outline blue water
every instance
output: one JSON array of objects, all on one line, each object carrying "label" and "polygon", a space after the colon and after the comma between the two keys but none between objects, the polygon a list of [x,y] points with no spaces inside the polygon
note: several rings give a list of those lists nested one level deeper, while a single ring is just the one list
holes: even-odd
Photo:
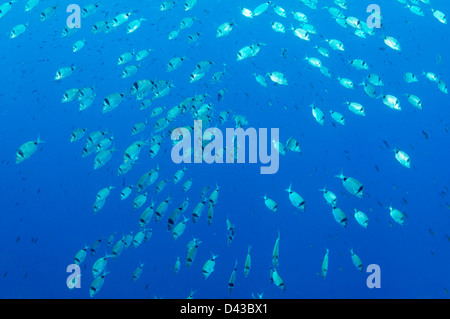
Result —
[{"label": "blue water", "polygon": [[[138,219],[144,208],[132,210],[135,193],[122,202],[119,195],[123,187],[137,182],[142,174],[159,165],[159,181],[167,177],[171,181],[161,193],[155,195],[153,185],[147,190],[157,205],[170,194],[172,201],[164,218],[158,222],[151,220],[152,238],[137,248],[128,248],[115,260],[109,260],[104,285],[95,298],[185,298],[195,289],[194,298],[252,298],[252,293],[264,293],[263,298],[449,298],[449,179],[449,98],[421,74],[425,71],[437,73],[443,81],[450,81],[448,27],[433,18],[429,5],[421,4],[426,17],[416,16],[396,0],[377,1],[382,11],[384,28],[363,39],[338,26],[322,6],[335,6],[332,1],[319,0],[318,10],[310,9],[298,1],[274,1],[289,13],[286,19],[276,15],[272,9],[250,20],[240,13],[239,7],[254,8],[263,1],[222,1],[202,0],[190,11],[184,12],[182,0],[169,12],[159,12],[159,1],[98,1],[103,5],[95,15],[82,20],[82,28],[70,38],[60,37],[68,16],[65,9],[72,2],[60,1],[55,16],[41,24],[38,13],[55,2],[46,0],[30,13],[23,13],[24,1],[18,1],[7,15],[0,19],[0,58],[2,62],[0,82],[0,177],[0,298],[89,298],[93,263],[112,249],[105,244],[109,234],[117,233],[113,245],[125,234],[139,232]],[[118,108],[103,115],[100,109],[104,98],[111,93],[128,92],[132,84],[139,79],[172,80],[175,86],[168,96],[154,101],[153,106],[166,106],[166,110],[197,94],[208,93],[216,111],[212,125],[218,125],[217,114],[226,109],[246,116],[251,128],[279,128],[281,143],[293,136],[299,141],[303,154],[289,152],[280,158],[279,171],[273,175],[260,175],[260,164],[190,164],[181,184],[172,185],[173,174],[184,166],[172,162],[170,155],[172,141],[166,137],[156,158],[150,159],[145,146],[134,168],[123,177],[116,174],[125,149],[135,141],[152,137],[155,118],[150,118],[150,109],[141,111],[135,97],[128,95]],[[211,226],[206,223],[207,207],[196,224],[189,221],[183,235],[175,242],[167,231],[167,217],[188,196],[190,203],[185,216],[190,217],[204,186],[211,186],[208,195],[218,183],[220,194]],[[97,130],[107,130],[113,134],[116,151],[106,167],[93,170],[94,155],[82,159],[81,154],[87,135]],[[401,100],[402,111],[393,111],[377,99],[370,99],[359,86],[353,90],[343,88],[334,77],[348,77],[359,85],[369,72],[379,74],[384,83],[378,94],[393,94]],[[292,18],[291,11],[303,11],[324,38],[337,38],[345,44],[345,52],[333,51],[319,35],[311,35],[310,43],[295,37],[288,27],[301,25]],[[126,23],[109,34],[91,34],[92,24],[131,10],[133,14],[129,21],[143,17],[147,19],[136,32],[126,35]],[[101,238],[102,242],[94,256],[88,255],[81,265],[81,288],[71,290],[66,286],[67,270],[79,250]],[[117,66],[117,58],[125,51],[154,49],[134,77],[121,79],[123,66]],[[77,102],[60,103],[62,96],[68,88],[95,87],[97,96],[91,107],[80,114]],[[319,189],[325,186],[337,194],[339,207],[347,214],[348,224],[345,229],[337,224]],[[272,250],[280,231],[280,258],[278,271],[286,286],[286,292],[271,284]],[[335,175],[342,171],[364,183],[364,199],[349,194]],[[16,165],[15,154],[24,142],[38,139],[45,141],[28,160]],[[269,79],[267,89],[258,84],[252,74],[265,74],[274,71],[284,72],[289,86],[274,85]],[[196,83],[189,83],[189,75],[201,60],[210,60],[215,63],[205,77]],[[381,288],[369,289],[366,284],[368,264],[378,264],[381,270]],[[94,215],[92,208],[97,191],[110,185],[115,186],[103,209]],[[374,1],[348,1],[347,15],[367,20],[366,6]],[[333,79],[327,78],[303,61],[304,55],[318,57],[332,71]],[[265,42],[257,56],[237,63],[236,54],[243,46]],[[191,269],[186,268],[186,245],[194,236],[202,241]],[[290,184],[306,200],[306,211],[302,212],[293,207],[285,190]],[[198,17],[192,28],[180,31],[179,38],[169,41],[166,34],[178,28],[181,18]],[[73,64],[78,66],[73,75],[59,82],[54,81],[55,70]],[[202,266],[212,254],[218,255],[215,270],[206,281],[202,275]],[[411,168],[402,167],[393,157],[396,146],[411,156]],[[227,21],[237,23],[228,37],[216,39],[216,27]],[[366,117],[352,114],[343,104],[346,100],[364,104]],[[165,71],[168,60],[176,56],[189,57],[179,69],[170,73]],[[389,215],[390,204],[408,215],[403,226],[396,224]],[[314,119],[308,105],[314,103],[325,112],[325,123],[322,127]],[[383,43],[382,35],[395,36],[401,44],[402,52],[393,51]],[[352,216],[355,207],[369,216],[369,228],[363,229]],[[27,22],[29,28],[18,39],[9,39],[9,32],[15,25]],[[369,71],[357,71],[346,62],[356,58],[364,59],[370,66]],[[131,136],[132,126],[146,118],[150,121],[143,135]],[[341,112],[346,118],[346,126],[333,125],[329,109]],[[71,131],[81,127],[89,128],[84,139],[69,143]],[[404,93],[413,93],[423,100],[423,111],[408,103]],[[170,127],[193,125],[191,113],[185,112]],[[248,278],[244,277],[243,270],[249,244],[252,248],[252,266]],[[322,260],[328,247],[330,251],[328,272],[325,280],[320,277]],[[362,261],[364,269],[360,273],[352,263],[349,251],[352,247]],[[235,225],[235,238],[227,246],[226,217]],[[262,198],[266,194],[278,203],[278,213],[268,210]],[[237,258],[238,264],[235,287],[230,295],[227,286]],[[446,0],[432,0],[433,7],[449,14],[450,6]],[[222,82],[213,84],[210,79],[215,72],[223,70],[226,62],[226,72]],[[404,72],[415,72],[420,82],[408,84],[403,81]],[[273,21],[280,21],[288,29],[284,35],[270,29]],[[145,263],[141,278],[134,283],[131,275],[140,263]],[[73,42],[86,38],[86,45],[80,52],[72,53]],[[329,48],[330,58],[320,57],[313,45]],[[187,44],[187,36],[195,32],[202,33],[197,44]],[[182,190],[182,182],[193,177],[193,185],[186,195]],[[227,89],[225,97],[220,103],[216,98],[218,90]],[[179,256],[182,268],[177,275],[172,269]],[[218,126],[223,129],[235,126],[232,120]],[[91,1],[78,1],[82,8]],[[287,58],[282,56],[282,48],[287,49]]]}]

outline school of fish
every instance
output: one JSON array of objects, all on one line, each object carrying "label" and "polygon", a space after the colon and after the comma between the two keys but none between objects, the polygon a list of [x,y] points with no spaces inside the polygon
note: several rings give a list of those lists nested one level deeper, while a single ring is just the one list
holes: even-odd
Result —
[{"label": "school of fish", "polygon": [[[118,237],[118,231],[83,248],[75,254],[74,262],[81,266],[89,255],[93,256],[105,245],[109,252],[97,258],[92,267],[92,281],[89,287],[90,298],[100,294],[108,275],[107,264],[121,257],[128,248],[137,249],[152,238],[152,228],[165,227],[174,241],[186,241],[186,256],[173,256],[173,272],[178,273],[183,266],[189,268],[195,263],[202,263],[201,271],[205,280],[214,275],[215,265],[221,262],[220,251],[214,251],[208,260],[196,260],[197,250],[201,248],[202,239],[182,236],[186,228],[198,223],[223,223],[230,246],[238,228],[233,224],[231,215],[214,217],[214,212],[220,205],[220,181],[205,182],[197,179],[189,173],[189,166],[182,166],[170,176],[160,176],[159,171],[163,163],[160,152],[164,145],[173,145],[170,134],[177,129],[174,123],[180,120],[191,133],[193,119],[202,120],[204,128],[217,123],[223,125],[232,120],[235,127],[246,127],[252,119],[231,109],[224,109],[221,103],[232,90],[226,87],[199,92],[193,83],[201,81],[220,85],[230,68],[238,68],[249,60],[256,60],[260,51],[269,50],[270,44],[259,42],[249,43],[235,53],[234,67],[212,56],[209,60],[196,61],[194,56],[189,56],[189,47],[202,41],[202,32],[188,33],[194,24],[200,24],[208,6],[207,0],[168,0],[160,3],[158,9],[163,17],[170,18],[171,10],[182,6],[186,15],[173,30],[165,30],[163,41],[175,41],[182,37],[180,55],[168,57],[165,66],[167,73],[158,78],[149,78],[139,70],[147,63],[157,47],[140,47],[128,52],[117,52],[116,56],[102,56],[101,59],[114,60],[121,69],[119,82],[132,77],[133,84],[106,96],[97,96],[98,88],[87,81],[76,88],[55,84],[54,90],[63,104],[72,104],[82,112],[94,107],[96,116],[101,116],[132,104],[142,111],[142,121],[130,128],[128,136],[115,136],[106,128],[100,130],[84,127],[74,128],[67,140],[80,150],[80,157],[91,159],[94,171],[109,165],[111,158],[123,156],[122,164],[114,168],[119,176],[124,176],[132,170],[141,170],[140,178],[124,185],[109,185],[110,181],[104,181],[105,187],[92,194],[92,214],[102,214],[109,196],[117,196],[128,205],[128,209],[139,213],[129,218],[136,218],[136,228]],[[295,68],[308,68],[343,87],[341,107],[330,109],[316,101],[311,101],[309,106],[314,120],[321,125],[330,120],[337,127],[359,120],[357,116],[367,116],[376,111],[351,98],[352,92],[359,89],[381,106],[386,106],[394,112],[401,112],[407,100],[417,110],[425,112],[427,108],[413,91],[413,82],[429,81],[435,85],[437,93],[448,95],[447,85],[439,74],[428,71],[419,74],[413,70],[400,76],[404,81],[405,94],[398,96],[390,94],[390,89],[363,56],[346,55],[349,39],[380,42],[394,55],[403,48],[395,34],[384,34],[382,15],[380,29],[368,27],[366,21],[368,14],[362,11],[359,18],[345,14],[352,1],[340,0],[301,0],[291,7],[281,7],[275,0],[260,3],[254,7],[243,8],[231,3],[235,15],[217,22],[216,26],[201,25],[201,28],[215,28],[216,40],[212,45],[220,46],[222,38],[245,32],[245,23],[254,23],[262,14],[271,16],[273,32],[284,34],[283,41],[294,43],[300,40],[317,51],[316,56],[305,56],[303,60],[292,62]],[[107,38],[108,33],[118,33],[125,38],[132,33],[144,32],[151,22],[146,16],[145,10],[114,13],[107,0],[83,6],[81,13],[83,28],[91,28],[92,37]],[[0,20],[14,7],[23,6],[25,21],[37,15],[43,27],[56,13],[68,15],[61,3],[49,6],[48,0],[8,1],[0,5]],[[361,228],[368,229],[372,212],[358,210],[358,205],[364,198],[365,184],[349,172],[340,171],[329,177],[342,181],[342,189],[354,197],[354,219]],[[271,194],[261,194],[261,201],[267,209],[267,213],[279,213],[278,201],[289,201],[297,212],[308,214],[307,200],[302,197],[300,188],[294,183],[286,187],[286,198],[271,198]],[[405,10],[446,27],[447,21],[446,15],[431,5],[432,0],[395,0],[399,3],[398,10]],[[252,243],[248,243],[246,256],[237,256],[229,278],[223,280],[230,294],[243,277],[251,276]],[[248,75],[266,90],[272,81],[274,89],[291,85],[290,79],[274,65],[267,66],[265,74],[256,70]],[[58,147],[44,142],[46,136],[37,136],[21,145],[16,152],[16,163],[21,165],[35,156],[44,156],[46,148]],[[348,214],[340,208],[336,191],[324,188],[317,191],[323,193],[324,203],[329,205],[330,216],[343,228],[349,226]],[[346,41],[326,38],[327,30],[316,29],[311,12],[322,11],[321,16],[335,21],[335,28],[345,28],[349,35]],[[279,252],[282,241],[279,230],[272,251],[272,264],[268,281],[281,289],[286,290]],[[61,37],[73,38],[72,54],[80,55],[96,42],[89,39],[76,39],[78,28],[61,27]],[[331,55],[339,55],[343,63],[361,73],[362,83],[352,80],[348,74],[335,74],[333,65],[326,64]],[[273,142],[276,150],[284,157],[302,153],[299,137],[291,136],[284,142]],[[186,96],[173,84],[172,77],[183,78],[192,94],[179,100],[179,104],[171,106],[163,104],[164,96]],[[59,83],[80,71],[84,66],[69,63],[54,71],[54,82]],[[392,157],[405,169],[411,169],[415,161],[399,146],[392,149]],[[407,227],[407,214],[390,204],[385,211],[398,226]],[[321,278],[326,279],[329,263],[333,263],[333,252],[325,247],[323,260],[315,261]],[[15,41],[29,30],[29,25],[25,22],[11,27],[8,41]],[[176,185],[186,194],[185,198],[174,198],[170,195],[160,195],[169,183]],[[348,247],[348,257],[359,272],[363,272],[363,262],[352,247]],[[129,271],[130,280],[137,281],[145,271],[144,262]],[[190,194],[192,183],[206,183],[200,194]],[[154,166],[149,168],[138,163],[144,157],[153,159]],[[182,68],[185,61],[196,62],[194,70]],[[116,142],[133,139],[126,148],[118,148]],[[196,292],[193,288],[186,296],[191,299]],[[259,293],[253,298],[263,298]],[[282,48],[283,56],[288,52]]]}]

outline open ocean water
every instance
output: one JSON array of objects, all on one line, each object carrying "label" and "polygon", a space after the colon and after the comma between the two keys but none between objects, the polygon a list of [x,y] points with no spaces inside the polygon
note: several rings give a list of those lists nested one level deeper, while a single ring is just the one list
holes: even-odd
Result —
[{"label": "open ocean water", "polygon": [[[450,103],[445,83],[450,81],[449,26],[433,15],[432,9],[449,14],[450,4],[448,0],[380,0],[314,1],[274,0],[262,14],[246,18],[241,8],[255,11],[264,1],[230,1],[200,0],[187,10],[183,0],[165,1],[166,10],[161,10],[162,1],[97,1],[99,8],[87,6],[94,2],[41,0],[30,12],[23,12],[27,1],[20,0],[0,5],[0,143],[0,298],[90,298],[91,284],[97,288],[94,298],[186,298],[192,293],[194,298],[271,298],[449,298],[450,278],[450,169]],[[279,170],[274,174],[260,174],[261,162],[249,163],[248,139],[245,164],[173,163],[171,130],[194,125],[194,119],[203,119],[203,127],[235,128],[244,117],[243,128],[279,128],[279,152],[291,137],[298,141],[302,153],[287,149],[279,158]],[[107,258],[106,270],[94,282],[93,263],[123,244],[122,238],[134,236],[145,228],[152,236],[137,247],[125,247],[116,258]],[[101,138],[114,138],[108,148],[113,156],[103,167],[93,169],[97,153],[82,157],[89,135],[97,131],[107,133],[90,146],[94,151]],[[168,218],[186,198],[190,204],[174,225],[189,217],[184,231],[176,241],[167,229]],[[61,36],[71,13],[65,11],[71,3],[88,9],[80,28],[66,29],[72,34]],[[167,210],[158,222],[153,215],[144,228],[138,224],[142,213],[154,202],[153,211],[170,196]],[[127,148],[137,141],[143,141],[130,171],[117,176]],[[337,196],[336,205],[348,218],[339,225],[321,191],[325,187]],[[377,4],[381,11],[381,28],[362,27],[371,13],[366,11],[369,4]],[[364,192],[355,197],[335,175],[342,173],[362,183]],[[73,101],[61,103],[66,90],[81,88],[94,98],[92,104],[80,112],[80,103],[90,104],[73,90]],[[73,278],[82,287],[69,289],[67,268],[78,255],[80,275]],[[142,175],[159,167],[157,180],[139,193],[136,186]],[[192,266],[186,266],[187,244],[195,237],[200,242]],[[143,80],[152,84],[139,101],[131,89],[135,82]],[[92,210],[100,189],[113,187],[99,212]],[[377,265],[377,288],[368,288],[368,265]],[[287,190],[289,186],[304,199],[304,211],[291,202]],[[124,94],[116,108],[104,113],[105,98],[111,103],[114,93]],[[364,106],[365,116],[352,112],[344,102],[357,102]],[[368,228],[361,226],[353,215],[356,208],[368,217]],[[134,198],[147,192],[147,201],[141,208],[133,209]],[[151,159],[148,150],[156,144],[149,139],[162,137],[158,153]],[[206,202],[201,216],[193,223],[192,212],[202,200]],[[170,59],[184,58],[177,70],[166,71]],[[66,78],[55,80],[56,71],[62,68],[74,68]],[[79,141],[70,142],[71,133],[80,128],[87,129]],[[217,38],[217,28],[228,21],[230,33]],[[401,51],[386,45],[384,37],[393,37],[401,47]],[[297,38],[290,26],[303,29],[309,40]],[[122,79],[125,67],[139,66],[135,74]],[[148,123],[140,134],[131,135],[135,123]],[[265,205],[264,195],[277,203],[276,213]],[[332,119],[330,109],[345,117],[345,125]],[[368,68],[359,70],[348,61],[361,59]],[[142,18],[140,27],[128,34],[129,23]],[[132,61],[118,66],[118,57],[127,52]],[[243,274],[250,245],[251,266],[247,277]],[[136,62],[138,51],[152,49],[146,58]],[[363,81],[377,91],[371,97],[364,92]],[[133,192],[122,201],[121,191],[132,184]],[[419,97],[422,105],[409,103],[407,93]],[[395,148],[408,155],[401,164],[396,158]],[[185,167],[184,177],[175,185],[174,174]],[[404,78],[406,72],[415,73],[416,82],[407,83]],[[344,87],[337,78],[351,79],[354,88]],[[237,260],[234,287],[229,293],[229,282]],[[320,59],[322,69],[315,67],[304,57]],[[314,104],[324,115],[315,118],[309,105]],[[73,53],[73,43],[84,39],[84,47]],[[155,123],[167,119],[167,126],[156,132]],[[285,33],[272,29],[274,21],[284,25]],[[167,178],[167,185],[157,194],[154,187]],[[237,53],[245,47],[248,56],[238,62]],[[141,276],[133,281],[133,273],[143,263]],[[212,254],[217,256],[213,270],[207,266]],[[24,155],[22,144],[38,140],[43,143],[30,144]],[[185,192],[182,185],[191,178],[193,186]],[[109,29],[91,32],[95,23]],[[337,39],[345,47],[338,51],[335,42],[325,40]],[[390,215],[390,205],[401,218],[396,220]],[[275,84],[272,73],[288,83]],[[226,122],[219,119],[223,111],[230,111]],[[211,79],[216,72],[224,72],[218,82]],[[190,84],[190,74],[204,76]],[[324,274],[324,257],[328,248],[328,266]],[[209,199],[218,184],[218,199]],[[326,49],[328,57],[319,53],[316,46]],[[87,245],[86,257],[76,254]],[[16,157],[31,156],[16,165]],[[181,264],[177,274],[174,270],[178,256]],[[391,95],[394,102],[388,107],[386,95]],[[214,213],[208,224],[210,201]],[[169,39],[171,31],[179,31],[177,37]],[[256,82],[254,74],[261,75],[264,80]],[[140,109],[143,100],[151,106]],[[360,259],[351,258],[351,248]],[[91,245],[101,239],[94,252]],[[204,198],[200,192],[209,185]],[[110,247],[106,242],[114,234]],[[230,231],[235,233],[229,244]]]}]

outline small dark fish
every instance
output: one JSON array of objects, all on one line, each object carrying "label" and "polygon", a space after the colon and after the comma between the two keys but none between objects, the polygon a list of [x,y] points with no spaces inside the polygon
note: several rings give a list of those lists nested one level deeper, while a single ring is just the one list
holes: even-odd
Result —
[{"label": "small dark fish", "polygon": [[93,243],[90,249],[91,256],[94,256],[97,251],[98,247],[101,243],[102,242],[102,238],[100,239],[99,239]]},{"label": "small dark fish", "polygon": [[224,98],[225,91],[223,90],[222,90],[218,92],[218,94],[217,98],[219,102]]},{"label": "small dark fish", "polygon": [[229,229],[228,242],[228,246],[230,245],[234,237],[235,233],[235,231],[233,227]]}]

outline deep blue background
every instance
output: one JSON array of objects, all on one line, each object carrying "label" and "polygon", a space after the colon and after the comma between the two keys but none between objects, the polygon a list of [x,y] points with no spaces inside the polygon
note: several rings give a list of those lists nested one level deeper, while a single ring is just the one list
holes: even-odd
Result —
[{"label": "deep blue background", "polygon": [[[54,2],[45,0],[31,13],[23,13],[24,1],[15,3],[11,12],[0,20],[0,59],[2,63],[0,82],[0,177],[0,298],[89,298],[92,263],[111,249],[104,244],[110,233],[117,232],[116,240],[131,231],[137,233],[140,212],[132,209],[134,194],[124,202],[119,195],[123,184],[135,184],[142,174],[159,165],[160,179],[169,178],[183,166],[172,163],[170,156],[171,141],[166,139],[158,156],[151,160],[145,147],[134,169],[124,177],[115,176],[125,148],[136,140],[150,137],[155,119],[149,117],[150,110],[141,111],[134,97],[128,97],[113,113],[101,114],[102,99],[113,92],[126,92],[137,79],[171,79],[176,86],[168,96],[154,102],[155,106],[171,107],[196,94],[210,93],[216,111],[229,110],[245,115],[251,127],[279,127],[282,143],[292,136],[300,142],[303,154],[289,153],[280,159],[280,169],[276,175],[259,175],[259,164],[190,164],[182,183],[170,184],[158,196],[148,189],[157,205],[170,194],[173,200],[164,219],[156,224],[152,219],[153,238],[136,249],[130,248],[106,267],[109,272],[98,298],[186,298],[191,290],[197,290],[194,298],[251,298],[251,294],[264,292],[264,298],[449,298],[449,232],[449,98],[421,75],[423,71],[437,72],[444,81],[449,81],[449,26],[441,24],[431,15],[430,6],[423,5],[426,17],[416,16],[396,1],[378,1],[382,10],[384,30],[376,30],[376,36],[362,39],[337,25],[325,9],[311,10],[297,1],[275,1],[287,11],[303,11],[324,38],[338,38],[345,44],[345,52],[332,51],[329,59],[319,55],[313,45],[329,46],[318,36],[311,35],[311,43],[298,39],[289,31],[282,35],[271,30],[271,21],[300,26],[289,13],[285,20],[270,10],[261,16],[249,20],[240,14],[239,7],[255,8],[261,1],[200,1],[192,11],[184,12],[182,0],[170,12],[160,12],[158,1],[98,1],[104,4],[98,13],[82,21],[82,28],[70,38],[60,37],[67,17],[65,10],[70,1],[60,1],[55,17],[44,23],[39,22],[39,13]],[[188,223],[185,233],[175,242],[166,230],[167,216],[185,199],[181,184],[190,177],[194,177],[187,217],[199,201],[201,188],[221,184],[220,195],[211,227],[206,224],[207,209],[196,224]],[[357,58],[366,59],[371,71],[380,75],[385,85],[378,93],[398,95],[403,111],[397,112],[366,96],[361,87],[351,91],[340,86],[336,79],[329,79],[303,61],[305,55],[318,57],[333,73],[360,83],[369,72],[355,70],[346,61]],[[93,156],[82,158],[81,153],[85,140],[69,143],[70,132],[77,127],[88,127],[88,134],[96,130],[108,130],[114,134],[117,151],[108,166],[93,171]],[[70,291],[66,286],[66,268],[80,249],[102,237],[106,238],[95,257],[88,256],[82,267],[82,288]],[[112,33],[91,35],[94,22],[133,10],[132,19],[146,17],[139,30],[127,36],[125,23]],[[123,67],[117,65],[117,59],[123,52],[153,48],[136,76],[125,80],[120,77]],[[66,88],[96,87],[97,99],[88,110],[80,114],[77,103],[60,104]],[[351,262],[349,248],[354,249],[365,266],[374,263],[381,266],[381,289],[367,289],[367,274],[358,272]],[[346,230],[335,222],[319,188],[325,186],[337,194],[339,206],[350,218]],[[269,283],[272,252],[278,229],[281,233],[279,273],[287,286],[286,293]],[[365,186],[364,200],[349,195],[335,175],[343,169],[345,175],[359,179]],[[30,159],[19,165],[14,164],[17,148],[25,142],[36,139],[38,134],[45,142]],[[265,74],[273,70],[286,73],[290,85],[261,87],[254,79],[253,73]],[[187,81],[196,64],[208,59],[215,63],[205,78],[192,85]],[[241,47],[259,42],[267,43],[256,57],[236,63],[236,53]],[[203,240],[191,269],[185,269],[186,244],[194,236]],[[116,186],[100,212],[94,216],[92,207],[97,191],[110,185]],[[306,212],[296,212],[284,190],[290,185],[306,199]],[[166,36],[187,16],[200,18],[190,30],[181,30],[178,39],[169,41]],[[346,14],[366,20],[366,6],[374,1],[350,1]],[[53,80],[56,69],[72,64],[78,66],[73,76],[58,83]],[[205,281],[200,270],[212,253],[218,255],[215,272]],[[393,147],[399,147],[411,156],[412,168],[404,168],[394,158]],[[396,225],[388,214],[390,204],[409,215],[404,226]],[[235,20],[236,26],[228,37],[215,39],[217,25]],[[358,101],[366,107],[366,118],[347,111],[344,101]],[[165,71],[168,60],[176,55],[189,57],[179,69],[171,73]],[[327,114],[324,127],[316,123],[308,105],[313,102]],[[17,39],[8,39],[8,32],[14,25],[29,22],[27,32]],[[358,225],[353,216],[354,207],[364,211],[370,219],[368,230]],[[334,127],[328,112],[331,108],[346,115],[346,126]],[[132,126],[147,116],[150,122],[143,136],[131,136]],[[383,43],[382,34],[396,37],[402,45],[402,52],[393,51]],[[417,94],[423,101],[423,110],[419,111],[409,104],[403,93]],[[236,225],[236,234],[231,246],[227,247],[226,216]],[[252,245],[252,268],[248,278],[244,278],[243,269],[248,245]],[[227,284],[237,258],[239,268],[233,293],[228,295]],[[324,281],[319,275],[326,248],[330,250],[328,275]],[[265,194],[279,204],[278,214],[268,211],[261,197]],[[221,83],[211,84],[210,79],[215,72],[223,70],[223,63],[227,64],[225,77]],[[419,83],[405,84],[402,75],[410,70],[420,78]],[[187,113],[170,126],[194,125],[191,115]],[[446,0],[433,0],[434,7],[448,14],[450,7]],[[136,282],[132,282],[132,273],[140,263],[145,263],[142,277]],[[187,45],[187,36],[194,32],[202,32],[198,45]],[[76,54],[72,53],[73,42],[85,38],[86,47]],[[215,95],[222,87],[227,89],[225,99],[219,103]],[[178,255],[182,263],[177,275],[172,269]],[[287,60],[281,56],[281,48],[287,48]],[[332,5],[332,1],[320,1],[319,6]],[[78,1],[81,8],[91,1]],[[230,120],[222,128],[234,126]],[[436,63],[439,54],[444,63]]]}]

